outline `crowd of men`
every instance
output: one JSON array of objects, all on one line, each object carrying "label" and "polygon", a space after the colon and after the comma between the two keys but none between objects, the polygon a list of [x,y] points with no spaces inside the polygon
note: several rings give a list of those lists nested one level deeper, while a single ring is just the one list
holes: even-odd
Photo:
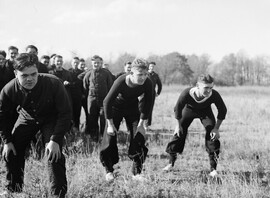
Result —
[{"label": "crowd of men", "polygon": [[[19,49],[11,45],[6,52],[0,49],[0,134],[4,144],[3,151],[3,156],[6,163],[7,171],[6,178],[8,182],[7,187],[8,192],[22,192],[23,186],[24,166],[25,162],[24,155],[28,145],[35,137],[36,133],[41,132],[46,154],[48,158],[48,171],[50,176],[51,194],[57,196],[64,197],[67,190],[67,185],[65,169],[65,158],[62,152],[62,139],[69,130],[74,134],[84,132],[93,142],[102,143],[101,161],[109,174],[106,174],[106,180],[113,180],[111,159],[107,159],[107,151],[111,152],[111,147],[117,147],[115,142],[108,141],[108,134],[117,132],[123,118],[126,122],[127,129],[131,134],[131,141],[139,130],[144,136],[144,128],[147,129],[151,124],[152,113],[155,97],[160,94],[162,86],[159,76],[154,71],[155,63],[140,60],[131,60],[125,63],[123,72],[114,75],[109,71],[108,66],[100,56],[96,55],[91,58],[91,66],[87,67],[84,59],[77,57],[72,58],[70,69],[64,69],[63,64],[63,58],[60,54],[42,55],[38,60],[38,48],[33,45],[28,45],[23,53],[19,53]],[[86,116],[86,131],[80,131],[80,120],[82,106]],[[141,173],[143,161],[131,158],[135,163],[134,176]],[[116,87],[112,88],[115,81],[121,78],[122,84],[128,84],[129,89],[120,90]],[[108,94],[112,97],[109,105],[104,101]],[[136,149],[133,143],[131,143],[130,156]],[[118,114],[114,113],[111,119],[113,105],[114,111],[118,108]],[[118,161],[118,153],[113,160]],[[119,101],[118,106],[111,102]],[[140,118],[140,111],[143,116],[143,122]],[[147,78],[147,85],[143,84]],[[103,103],[106,105],[105,112]]]},{"label": "crowd of men", "polygon": [[[134,180],[144,181],[145,178],[142,173],[144,164],[148,151],[145,133],[152,123],[152,115],[155,99],[161,92],[162,86],[159,76],[154,70],[156,64],[139,58],[125,63],[124,72],[114,75],[109,71],[108,66],[100,56],[96,55],[91,58],[91,67],[86,67],[84,60],[73,56],[71,63],[72,67],[68,70],[63,67],[63,58],[60,54],[44,55],[38,59],[38,50],[36,46],[28,45],[24,52],[19,54],[18,48],[13,46],[8,47],[8,59],[5,51],[0,49],[0,134],[4,145],[2,154],[5,160],[6,170],[7,189],[8,193],[22,193],[24,181],[25,151],[38,132],[41,132],[42,138],[45,148],[50,187],[50,194],[55,197],[65,197],[67,190],[67,183],[65,163],[65,157],[62,152],[63,140],[66,133],[70,130],[73,134],[84,132],[93,142],[100,143],[100,160],[106,172],[105,178],[109,183],[115,179],[114,166],[119,160],[117,141],[117,133],[124,118],[130,135],[128,155],[132,162],[132,176]],[[205,146],[209,156],[210,166],[210,176],[215,177],[220,147],[219,134],[219,129],[226,116],[227,109],[220,94],[214,88],[214,79],[209,74],[203,74],[198,77],[196,86],[184,89],[176,102],[174,110],[177,123],[173,137],[166,147],[166,151],[169,155],[169,161],[162,171],[169,171],[173,169],[178,155],[183,152],[188,129],[193,120],[199,118],[206,131],[205,140]],[[80,117],[82,106],[86,114],[86,131],[80,131]],[[216,120],[210,104],[215,104],[218,111]]]}]

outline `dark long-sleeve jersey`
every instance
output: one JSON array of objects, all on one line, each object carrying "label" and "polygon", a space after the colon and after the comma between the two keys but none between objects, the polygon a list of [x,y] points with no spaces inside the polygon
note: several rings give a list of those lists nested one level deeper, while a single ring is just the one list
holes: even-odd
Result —
[{"label": "dark long-sleeve jersey", "polygon": [[149,113],[151,108],[152,98],[153,97],[152,90],[152,84],[151,79],[147,78],[143,85],[139,85],[135,87],[129,87],[126,83],[126,76],[128,75],[123,75],[119,77],[115,80],[115,81],[109,92],[103,102],[104,108],[105,117],[108,119],[112,119],[112,111],[113,107],[117,109],[124,110],[130,109],[130,110],[138,108],[138,97],[144,94],[144,104],[142,105],[140,118],[143,119],[147,119],[147,117]]},{"label": "dark long-sleeve jersey", "polygon": [[11,80],[14,78],[15,78],[14,70],[11,62],[7,61],[6,62],[3,66],[0,66],[0,92],[4,86]]},{"label": "dark long-sleeve jersey", "polygon": [[69,68],[70,75],[71,73],[72,80],[70,88],[71,95],[75,96],[82,97],[83,91],[83,81],[78,78],[78,74],[79,75],[84,72],[83,71],[79,69],[75,69],[71,68],[70,70]]},{"label": "dark long-sleeve jersey", "polygon": [[215,104],[216,108],[217,106],[218,113],[217,118],[220,120],[224,120],[227,112],[227,109],[223,100],[220,95],[216,90],[212,90],[212,94],[208,99],[204,101],[199,103],[195,101],[193,97],[190,94],[190,90],[193,88],[188,88],[184,90],[183,90],[178,99],[176,105],[174,109],[175,114],[175,118],[178,120],[181,119],[182,115],[182,111],[185,106],[195,111],[200,112],[204,112],[205,109],[211,108],[211,104]]},{"label": "dark long-sleeve jersey", "polygon": [[159,95],[161,92],[162,88],[162,84],[158,74],[153,71],[150,73],[149,71],[148,76],[151,80],[153,84],[154,93],[155,93],[156,89],[156,85],[157,87],[157,91],[156,93]]},{"label": "dark long-sleeve jersey", "polygon": [[71,108],[68,97],[67,93],[62,83],[55,76],[48,74],[38,74],[38,81],[34,88],[30,90],[26,90],[21,86],[16,78],[10,81],[2,90],[0,94],[0,134],[4,142],[7,143],[12,142],[12,138],[11,134],[13,127],[13,113],[15,108],[19,114],[18,121],[23,124],[36,124],[41,126],[51,122],[55,124],[54,130],[50,139],[60,144],[65,134],[69,129],[71,121]]}]

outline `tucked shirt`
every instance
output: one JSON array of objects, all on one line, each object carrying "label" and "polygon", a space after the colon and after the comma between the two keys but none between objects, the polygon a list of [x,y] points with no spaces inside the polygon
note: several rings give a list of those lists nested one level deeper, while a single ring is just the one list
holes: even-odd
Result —
[{"label": "tucked shirt", "polygon": [[191,94],[194,93],[190,90],[195,88],[186,88],[180,95],[175,106],[174,110],[175,114],[175,118],[178,119],[178,120],[182,118],[182,111],[184,107],[186,107],[198,112],[203,112],[209,108],[211,108],[211,104],[215,104],[216,108],[217,106],[218,113],[217,118],[220,120],[224,120],[227,112],[227,109],[223,100],[220,95],[217,91],[213,89],[212,91],[212,95],[208,98],[205,100],[201,101],[197,101]]},{"label": "tucked shirt", "polygon": [[60,144],[66,132],[69,130],[71,122],[71,108],[66,90],[60,80],[54,76],[49,74],[38,74],[38,81],[34,88],[30,90],[26,90],[21,86],[16,78],[10,81],[2,90],[0,94],[0,134],[2,138],[5,143],[12,142],[12,137],[11,133],[13,128],[13,113],[16,108],[19,115],[17,122],[24,124],[35,124],[41,126],[51,122],[55,123],[53,134],[50,139]]},{"label": "tucked shirt", "polygon": [[148,77],[145,81],[143,85],[138,85],[134,87],[129,87],[126,83],[126,76],[128,75],[122,75],[115,80],[113,85],[110,90],[103,102],[104,108],[105,117],[108,119],[112,119],[112,111],[113,107],[122,110],[138,108],[138,97],[144,94],[144,99],[143,103],[144,103],[140,109],[141,113],[140,118],[143,119],[147,119],[147,117],[149,113],[151,108],[152,98],[153,97],[152,90],[152,83],[150,79]]}]

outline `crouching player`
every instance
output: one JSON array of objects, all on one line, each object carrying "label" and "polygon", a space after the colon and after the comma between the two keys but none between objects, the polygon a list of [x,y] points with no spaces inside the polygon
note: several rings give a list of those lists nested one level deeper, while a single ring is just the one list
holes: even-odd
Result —
[{"label": "crouching player", "polygon": [[[183,151],[188,130],[188,128],[192,122],[195,118],[199,118],[204,127],[206,131],[205,140],[206,151],[207,151],[209,155],[210,165],[210,176],[217,176],[216,166],[217,168],[217,159],[219,155],[220,148],[219,133],[219,129],[222,122],[225,118],[227,111],[227,109],[220,95],[217,91],[213,89],[214,83],[213,78],[209,75],[200,75],[198,78],[197,83],[195,87],[185,89],[180,95],[174,109],[175,115],[176,120],[177,119],[178,123],[175,129],[174,135],[172,139],[167,145],[166,152],[170,154],[169,163],[163,170],[168,171],[173,168],[177,157],[177,153],[181,154]],[[210,105],[214,103],[217,108],[218,112],[217,117],[217,121],[216,123],[215,118]]]}]

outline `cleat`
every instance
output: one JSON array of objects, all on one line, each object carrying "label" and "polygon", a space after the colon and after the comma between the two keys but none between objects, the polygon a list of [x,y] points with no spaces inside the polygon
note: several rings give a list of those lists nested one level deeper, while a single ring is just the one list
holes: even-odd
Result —
[{"label": "cleat", "polygon": [[107,179],[105,180],[109,182],[114,180],[114,176],[112,172],[108,172],[110,173],[107,173],[105,177]]},{"label": "cleat", "polygon": [[169,164],[161,170],[165,171],[169,171],[173,169],[173,168],[172,164]]},{"label": "cleat", "polygon": [[210,176],[213,178],[217,177],[218,174],[216,170],[214,170],[210,172],[209,175]]}]

